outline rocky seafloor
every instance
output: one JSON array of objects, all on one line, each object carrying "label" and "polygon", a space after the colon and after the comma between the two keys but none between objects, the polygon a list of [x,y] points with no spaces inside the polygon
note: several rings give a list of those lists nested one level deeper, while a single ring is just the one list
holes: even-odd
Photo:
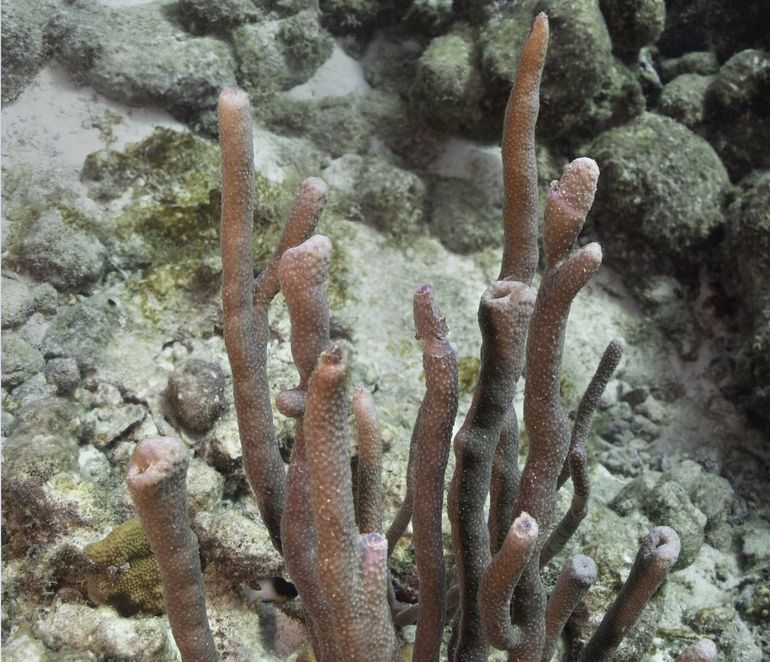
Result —
[{"label": "rocky seafloor", "polygon": [[[287,0],[6,0],[2,5],[2,437],[2,656],[9,661],[177,660],[152,561],[137,533],[124,476],[136,441],[155,433],[179,435],[194,452],[188,484],[193,527],[200,541],[212,630],[224,660],[268,660],[286,656],[298,642],[285,617],[245,589],[283,573],[243,476],[222,327],[218,235],[220,183],[215,109],[218,90],[235,82],[250,93],[256,124],[257,192],[255,254],[264,265],[300,180],[315,174],[330,183],[330,197],[319,227],[335,244],[328,287],[334,336],[354,349],[353,379],[374,391],[387,450],[384,470],[386,522],[401,500],[411,426],[423,391],[420,350],[411,328],[411,296],[421,282],[433,283],[459,358],[463,415],[468,407],[478,361],[477,302],[486,284],[495,277],[500,253],[501,170],[498,144],[503,111],[521,44],[535,12],[547,10],[552,30],[538,129],[541,190],[577,155],[593,156],[602,170],[595,207],[580,241],[600,240],[606,264],[572,307],[561,395],[574,408],[608,340],[624,335],[627,353],[605,395],[589,443],[592,485],[589,513],[566,551],[589,553],[599,566],[599,580],[585,601],[589,620],[598,620],[627,574],[641,537],[652,525],[673,525],[683,540],[682,558],[616,659],[665,661],[702,636],[717,642],[720,661],[770,660],[770,189],[770,7],[763,0],[525,0],[514,2],[415,0]],[[287,313],[279,297],[271,312],[270,374],[274,392],[294,384]],[[415,582],[408,535],[395,554],[395,575],[407,593]],[[276,413],[280,442],[289,449],[293,427]]]}]

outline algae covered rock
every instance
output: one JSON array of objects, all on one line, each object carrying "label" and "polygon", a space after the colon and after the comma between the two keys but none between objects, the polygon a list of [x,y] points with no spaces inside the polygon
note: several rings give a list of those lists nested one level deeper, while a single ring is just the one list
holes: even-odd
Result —
[{"label": "algae covered rock", "polygon": [[760,422],[770,420],[770,302],[767,302],[762,312],[755,318],[752,328],[743,344],[738,357],[737,368],[739,377],[748,388],[748,399],[753,415],[757,417]]},{"label": "algae covered rock", "polygon": [[17,327],[24,323],[34,312],[36,307],[32,289],[28,284],[20,280],[2,275],[2,329]]},{"label": "algae covered rock", "polygon": [[770,170],[758,170],[743,180],[738,188],[736,196],[728,209],[726,240],[724,246],[724,260],[729,284],[741,303],[745,317],[745,338],[738,357],[738,376],[746,386],[752,411],[762,420],[770,420],[770,323],[770,292],[767,286],[767,275],[770,271]]},{"label": "algae covered rock", "polygon": [[96,407],[87,412],[83,418],[83,438],[98,448],[107,447],[119,438],[124,436],[128,431],[137,426],[144,420],[147,412],[143,405],[132,403],[124,403],[120,397],[118,402],[105,404]]},{"label": "algae covered rock", "polygon": [[43,611],[33,626],[33,634],[50,648],[57,651],[58,659],[62,659],[85,660],[99,659],[110,660],[133,660],[137,662],[165,662],[177,659],[178,654],[166,620],[161,618],[124,619],[114,609],[107,607],[91,607],[85,604],[66,603],[58,605],[57,609]]},{"label": "algae covered rock", "polygon": [[373,131],[372,123],[363,111],[364,100],[359,96],[348,95],[343,97],[329,97],[318,100],[300,100],[280,98],[273,102],[266,111],[266,122],[271,130],[285,134],[305,137],[313,141],[319,149],[335,158],[350,152],[363,153],[368,148]]},{"label": "algae covered rock", "polygon": [[677,121],[692,129],[703,123],[705,116],[705,103],[706,93],[713,77],[692,73],[686,73],[678,76],[664,86],[659,100],[658,109],[660,113]]},{"label": "algae covered rock", "polygon": [[323,173],[324,178],[337,193],[331,207],[335,214],[361,221],[376,228],[383,234],[396,238],[403,238],[421,232],[424,220],[424,209],[426,201],[426,186],[422,179],[414,173],[400,167],[381,157],[349,154],[333,161]]},{"label": "algae covered rock", "polygon": [[8,638],[9,639],[3,642],[2,651],[3,658],[8,662],[48,662],[54,658],[51,651],[40,641],[25,633],[20,633]]},{"label": "algae covered rock", "polygon": [[218,364],[197,359],[191,359],[175,370],[169,378],[168,393],[170,404],[177,418],[183,427],[193,432],[202,433],[209,430],[223,410],[225,398],[225,384],[224,373]]},{"label": "algae covered rock", "polygon": [[677,56],[693,51],[710,51],[716,54],[720,61],[724,61],[737,51],[748,48],[766,48],[770,45],[767,28],[767,0],[744,0],[739,4],[731,0],[666,0],[666,27],[659,41],[659,47],[662,53],[669,56]]},{"label": "algae covered rock", "polygon": [[642,47],[654,43],[664,30],[666,12],[664,0],[600,0],[600,7],[612,40],[614,50],[626,57],[636,56]]},{"label": "algae covered rock", "polygon": [[460,179],[438,179],[430,185],[428,226],[431,233],[438,238],[451,251],[462,254],[500,245],[502,240],[502,228],[499,211],[494,209],[487,194],[470,182]]},{"label": "algae covered rock", "polygon": [[640,510],[654,525],[669,526],[678,533],[681,541],[681,552],[674,569],[682,569],[693,563],[704,541],[704,532],[708,519],[691,501],[684,487],[677,483],[664,477],[658,480],[656,476],[643,474],[632,481],[616,496],[610,506],[617,512],[623,514],[629,514]]},{"label": "algae covered rock", "polygon": [[16,277],[3,275],[2,280],[2,329],[14,328],[23,324],[33,314],[38,311],[46,313],[55,311],[58,295],[55,289],[48,283],[33,286]]},{"label": "algae covered rock", "polygon": [[3,442],[2,483],[2,497],[4,509],[4,531],[7,536],[8,550],[12,554],[51,539],[69,525],[61,515],[63,504],[49,484],[56,475],[68,475],[78,471],[78,420],[76,407],[62,399],[42,398],[20,408],[16,413],[14,432]]},{"label": "algae covered rock", "polygon": [[21,335],[13,332],[4,332],[2,336],[2,385],[6,388],[12,388],[21,384],[43,370],[44,362],[42,354]]},{"label": "algae covered rock", "polygon": [[490,127],[486,115],[480,105],[484,90],[477,62],[476,48],[471,35],[459,30],[449,34],[434,38],[418,60],[410,95],[421,116],[428,122],[437,122],[447,131],[473,134]]},{"label": "algae covered rock", "polygon": [[457,3],[452,0],[412,0],[403,20],[406,27],[420,34],[427,34],[432,35],[441,33],[454,17],[454,7]]},{"label": "algae covered rock", "polygon": [[270,541],[267,530],[262,522],[246,515],[234,508],[222,508],[215,512],[200,512],[195,516],[192,527],[198,537],[202,555],[208,563],[227,569],[227,579],[234,585],[245,583],[253,586],[258,584],[259,580],[280,575],[284,563]]},{"label": "algae covered rock", "polygon": [[45,373],[47,382],[55,386],[58,395],[69,395],[73,393],[77,387],[80,381],[80,371],[77,363],[72,357],[61,357],[57,358],[53,358],[46,362]]},{"label": "algae covered rock", "polygon": [[133,269],[159,263],[180,265],[183,257],[198,258],[214,253],[218,245],[216,231],[218,223],[219,157],[215,146],[210,142],[188,131],[178,131],[166,128],[157,128],[141,141],[130,144],[123,150],[101,150],[87,155],[81,175],[92,197],[103,202],[129,193],[128,200],[115,220],[115,231],[108,240],[111,258],[124,269]]},{"label": "algae covered rock", "polygon": [[706,121],[708,125],[708,139],[723,160],[733,178],[737,179],[750,173],[752,169],[770,167],[770,150],[766,149],[770,141],[770,108],[767,100],[770,96],[770,51],[760,50],[746,50],[736,54],[727,61],[710,83],[706,92]]},{"label": "algae covered rock", "polygon": [[80,432],[76,408],[66,400],[55,398],[34,401],[16,411],[16,426],[12,435],[6,439],[3,448],[3,473],[7,483],[12,482],[10,477],[33,477],[41,483],[46,481],[58,473],[76,471],[78,464],[78,436]]},{"label": "algae covered rock", "polygon": [[399,168],[383,159],[371,158],[365,160],[360,174],[357,189],[357,196],[360,203],[362,217],[365,222],[374,226],[381,231],[399,237],[420,231],[423,220],[423,208],[425,197],[425,186],[420,177],[412,172]]},{"label": "algae covered rock", "polygon": [[2,96],[2,103],[6,104],[16,99],[21,92],[43,65],[47,56],[44,28],[47,21],[54,12],[57,4],[54,0],[6,0],[2,5],[2,71],[3,75]]},{"label": "algae covered rock", "polygon": [[403,0],[320,0],[319,4],[324,25],[328,27],[334,34],[350,34],[365,35],[377,27],[382,27],[403,13],[409,4]]},{"label": "algae covered rock", "polygon": [[67,357],[75,359],[80,369],[84,371],[95,368],[106,345],[114,333],[119,317],[119,312],[107,303],[89,300],[66,307],[56,316],[47,330],[42,343],[42,350],[47,357]]},{"label": "algae covered rock", "polygon": [[686,290],[677,278],[667,275],[645,275],[643,282],[637,292],[645,313],[658,327],[675,346],[680,356],[687,360],[694,360],[697,356],[698,349],[703,339],[704,330],[688,299]]},{"label": "algae covered rock", "polygon": [[286,89],[306,81],[331,54],[334,40],[319,23],[317,13],[311,10],[306,10],[284,19],[242,25],[233,32],[233,43],[239,63],[239,80],[246,90],[256,99],[278,89]]},{"label": "algae covered rock", "polygon": [[622,264],[625,272],[667,273],[680,268],[723,222],[721,207],[723,193],[729,183],[726,170],[710,145],[704,140],[673,120],[649,112],[626,125],[604,132],[586,149],[598,162],[602,175],[591,216],[610,264]]},{"label": "algae covered rock", "polygon": [[60,291],[69,292],[87,292],[102,276],[105,270],[106,249],[93,235],[66,222],[59,210],[50,209],[34,219],[24,233],[19,236],[12,246],[13,260],[17,267],[38,280],[49,282]]},{"label": "algae covered rock", "polygon": [[250,0],[179,0],[178,8],[182,22],[191,33],[196,34],[223,32],[243,23],[255,21],[261,15],[255,3]]},{"label": "algae covered rock", "polygon": [[78,2],[59,12],[49,23],[48,32],[57,59],[67,67],[72,74],[107,96],[131,105],[159,105],[181,120],[195,122],[211,133],[215,132],[216,119],[214,113],[218,94],[222,87],[235,79],[235,62],[228,44],[210,37],[194,37],[170,20],[169,11],[174,3],[163,0],[161,2],[110,8],[95,2]]},{"label": "algae covered rock", "polygon": [[671,81],[678,76],[685,74],[695,74],[703,76],[711,76],[715,74],[719,71],[719,62],[714,54],[709,51],[695,51],[684,54],[680,57],[668,58],[660,62],[659,69],[661,79],[665,82]]},{"label": "algae covered rock", "polygon": [[714,547],[723,550],[730,549],[732,541],[727,521],[735,496],[733,489],[728,481],[723,477],[706,472],[699,464],[691,460],[684,460],[664,473],[663,479],[675,481],[685,489],[693,505],[707,517],[705,531],[706,541]]},{"label": "algae covered rock", "polygon": [[764,302],[770,295],[767,285],[767,277],[770,272],[770,170],[757,170],[741,182],[728,209],[724,250],[724,259],[728,267],[727,273],[731,285],[751,314],[759,313],[764,307]]}]

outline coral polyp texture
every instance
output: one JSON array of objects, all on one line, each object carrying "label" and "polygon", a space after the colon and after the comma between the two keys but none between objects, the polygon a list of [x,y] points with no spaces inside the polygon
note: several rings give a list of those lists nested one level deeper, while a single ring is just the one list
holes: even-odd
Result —
[{"label": "coral polyp texture", "polygon": [[[537,293],[531,286],[538,263],[537,182],[534,133],[539,105],[539,86],[549,38],[548,18],[540,13],[523,48],[519,69],[508,103],[503,135],[505,241],[500,276],[483,293],[477,315],[482,337],[480,366],[472,402],[454,439],[455,466],[447,499],[457,577],[451,606],[442,543],[443,485],[459,393],[456,354],[447,339],[448,325],[430,285],[421,285],[413,296],[416,337],[422,342],[426,389],[412,432],[405,500],[387,534],[376,512],[381,476],[367,449],[377,433],[372,406],[359,389],[355,411],[363,453],[356,465],[355,494],[351,459],[353,445],[348,435],[350,357],[344,346],[331,340],[324,281],[333,250],[329,238],[314,233],[328,189],[320,179],[307,179],[301,186],[272,259],[255,279],[252,254],[254,178],[251,114],[246,93],[230,86],[218,97],[223,176],[221,230],[225,343],[232,368],[237,416],[246,474],[273,542],[300,594],[302,619],[316,660],[358,661],[373,655],[382,661],[403,659],[396,625],[416,621],[412,657],[416,660],[439,660],[447,628],[446,656],[455,661],[487,660],[492,645],[519,662],[549,660],[566,623],[597,575],[593,560],[581,555],[566,563],[549,597],[542,578],[545,565],[573,534],[586,512],[585,439],[600,396],[621,358],[623,341],[612,339],[571,425],[560,398],[561,362],[570,304],[601,266],[602,252],[597,242],[573,248],[592,204],[599,174],[597,164],[587,157],[574,160],[551,186],[546,201],[543,244],[545,268]],[[181,445],[154,438],[137,447],[129,473],[129,487],[160,567],[172,631],[185,661],[216,659],[205,615],[202,577],[185,515]],[[632,571],[597,630],[584,642],[585,632],[574,633],[567,657],[586,661],[609,659],[680,555],[679,535],[666,526],[655,528],[644,541]],[[278,410],[295,420],[294,446],[286,473],[272,422],[267,364],[268,307],[279,290],[283,291],[291,323],[291,348],[300,384],[277,395]],[[392,586],[387,559],[411,520],[419,586],[416,605],[402,604]],[[518,469],[519,434],[513,396],[525,366],[524,417],[530,447],[522,470]],[[577,502],[553,534],[557,491],[571,477]],[[493,494],[488,515],[484,503]]]},{"label": "coral polyp texture", "polygon": [[2,660],[12,662],[83,660],[150,662],[392,661],[663,662],[706,660],[757,662],[770,656],[767,626],[770,504],[766,498],[770,388],[770,215],[768,80],[770,44],[759,0],[516,0],[141,0],[2,0],[2,481]]}]

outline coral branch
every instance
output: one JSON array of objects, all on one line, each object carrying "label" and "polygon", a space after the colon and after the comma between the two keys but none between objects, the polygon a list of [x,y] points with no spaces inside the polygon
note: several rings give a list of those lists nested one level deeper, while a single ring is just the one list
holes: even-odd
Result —
[{"label": "coral branch", "polygon": [[572,479],[574,492],[570,507],[548,538],[541,553],[540,560],[540,568],[545,567],[553,557],[558,554],[577,529],[587,513],[587,507],[590,490],[590,483],[588,475],[586,453],[584,447],[579,447],[569,452],[568,465]]},{"label": "coral branch", "polygon": [[516,584],[536,546],[538,534],[538,526],[535,520],[526,513],[522,513],[513,523],[500,550],[495,556],[484,575],[480,586],[478,599],[482,625],[486,636],[491,645],[502,650],[511,650],[519,647],[521,634],[511,623],[510,610],[511,598]]},{"label": "coral branch", "polygon": [[675,531],[669,527],[661,526],[654,529],[646,536],[641,545],[628,578],[594,634],[586,645],[580,656],[580,662],[590,662],[608,658],[619,645],[628,631],[637,620],[644,607],[663,581],[679,557],[681,546],[679,537]]},{"label": "coral branch", "polygon": [[[570,453],[579,448],[584,448],[589,433],[594,412],[598,406],[602,395],[609,381],[612,377],[623,355],[624,343],[623,338],[617,337],[610,341],[590,382],[579,404],[573,426],[570,444]],[[558,480],[559,488],[570,474],[569,467],[566,463]]]},{"label": "coral branch", "polygon": [[381,485],[382,463],[382,441],[378,428],[377,415],[372,395],[365,389],[359,386],[355,390],[353,398],[353,407],[358,435],[357,496],[356,513],[361,533],[374,533],[382,530],[382,490]]},{"label": "coral branch", "polygon": [[479,323],[482,335],[481,366],[472,404],[464,422],[454,441],[456,464],[448,498],[449,515],[452,526],[452,542],[456,557],[460,590],[460,613],[456,639],[455,659],[486,659],[488,648],[480,622],[477,595],[482,576],[491,560],[489,535],[485,520],[484,507],[490,483],[493,459],[507,411],[510,406],[523,365],[524,342],[535,295],[528,286],[513,281],[499,281],[489,286],[482,296],[479,311]]},{"label": "coral branch", "polygon": [[[340,348],[334,346],[321,354],[308,384],[307,404],[303,427],[306,439],[312,503],[318,538],[318,571],[319,583],[332,612],[333,631],[322,635],[336,637],[340,660],[365,660],[370,650],[370,636],[374,627],[392,628],[384,589],[381,595],[381,604],[365,604],[366,600],[376,599],[375,591],[364,591],[359,560],[359,535],[356,527],[353,503],[349,450],[346,434],[347,405],[346,396],[347,360]],[[374,624],[366,616],[373,609],[388,617]],[[388,650],[383,659],[389,659],[392,653]]]},{"label": "coral branch", "polygon": [[542,12],[535,18],[531,33],[522,50],[515,80],[506,108],[502,142],[502,152],[504,183],[504,205],[503,212],[505,239],[501,270],[498,280],[509,279],[531,284],[538,262],[537,230],[538,216],[538,183],[535,147],[535,130],[540,104],[539,91],[549,38],[548,17]]},{"label": "coral branch", "polygon": [[426,392],[420,408],[416,430],[415,481],[414,493],[413,536],[419,584],[419,609],[413,659],[426,661],[439,659],[446,607],[446,583],[442,536],[442,516],[445,472],[449,453],[453,425],[457,410],[459,393],[456,356],[451,346],[445,339],[446,331],[443,317],[434,302],[433,289],[427,284],[418,289],[414,297],[414,315],[418,338],[424,340],[423,365],[426,378]]},{"label": "coral branch", "polygon": [[197,538],[189,526],[186,493],[186,480],[188,461],[187,451],[178,439],[167,437],[151,437],[142,441],[133,452],[128,471],[128,486],[143,528],[159,567],[166,609],[174,638],[184,662],[214,662],[219,659],[209,626],[207,617]]},{"label": "coral branch", "polygon": [[365,635],[366,646],[377,658],[386,661],[400,659],[394,629],[391,622],[387,598],[389,575],[387,565],[387,540],[383,535],[376,533],[366,533],[359,536],[358,540],[361,574],[361,593],[364,610],[363,616],[367,624]]},{"label": "coral branch", "polygon": [[281,257],[279,264],[279,274],[280,286],[285,296],[291,324],[291,339],[292,357],[300,376],[300,384],[293,389],[279,394],[277,407],[284,415],[295,418],[301,417],[304,411],[304,402],[308,381],[319,356],[329,346],[329,314],[324,289],[324,284],[332,249],[331,241],[323,235],[315,235],[298,246],[288,248]]},{"label": "coral branch", "polygon": [[587,591],[596,579],[597,571],[596,565],[590,557],[579,555],[568,560],[563,567],[556,584],[548,600],[546,611],[546,634],[542,657],[542,662],[549,662],[552,658],[557,642],[566,622]]},{"label": "coral branch", "polygon": [[[547,265],[537,296],[527,338],[527,378],[525,387],[524,416],[530,443],[530,449],[521,477],[520,489],[514,507],[514,512],[528,512],[536,519],[543,533],[550,526],[554,516],[557,482],[568,453],[570,441],[568,420],[560,399],[560,384],[561,360],[567,321],[572,300],[587,283],[601,263],[601,250],[598,244],[590,244],[571,253],[566,252],[575,240],[590,206],[598,175],[598,167],[588,159],[579,159],[568,166],[559,182],[552,185],[546,209],[545,250]],[[521,646],[511,654],[521,662],[540,659],[545,633],[546,596],[539,573],[539,553],[532,556],[513,595],[513,621],[528,635],[521,637]],[[564,200],[580,202],[580,223],[575,222],[571,215],[567,224],[564,215],[555,211]]]},{"label": "coral branch", "polygon": [[[310,238],[298,246],[287,248],[280,259],[277,274],[285,297],[291,324],[291,340],[292,354],[300,376],[300,384],[295,388],[279,393],[276,404],[279,411],[295,419],[295,438],[292,456],[286,479],[286,496],[281,525],[281,532],[285,563],[298,590],[304,597],[304,604],[307,610],[310,635],[318,644],[318,655],[323,659],[335,659],[337,651],[334,639],[326,634],[332,630],[331,609],[321,590],[317,569],[317,543],[315,522],[310,504],[310,488],[303,425],[307,386],[312,371],[320,354],[329,344],[329,314],[324,289],[324,283],[331,253],[331,242],[325,237],[318,235]],[[304,215],[295,210],[305,203],[295,202],[294,218],[300,218]]]},{"label": "coral branch", "polygon": [[245,92],[230,86],[220,93],[218,108],[223,180],[221,219],[221,248],[223,268],[223,284],[224,338],[232,371],[235,403],[246,474],[257,500],[261,515],[276,548],[281,551],[280,523],[285,499],[284,480],[285,472],[275,436],[267,377],[268,305],[278,291],[277,269],[280,257],[287,248],[302,242],[311,234],[324,203],[327,187],[320,179],[312,178],[303,182],[273,259],[255,283],[252,258],[254,176],[252,127],[248,98]]}]

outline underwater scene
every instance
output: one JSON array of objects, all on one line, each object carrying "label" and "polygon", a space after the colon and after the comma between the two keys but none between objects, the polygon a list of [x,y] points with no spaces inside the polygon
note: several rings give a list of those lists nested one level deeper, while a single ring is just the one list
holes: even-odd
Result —
[{"label": "underwater scene", "polygon": [[263,661],[760,662],[770,657],[770,1],[760,0],[2,0],[2,36],[2,659],[8,662],[166,662]]}]

